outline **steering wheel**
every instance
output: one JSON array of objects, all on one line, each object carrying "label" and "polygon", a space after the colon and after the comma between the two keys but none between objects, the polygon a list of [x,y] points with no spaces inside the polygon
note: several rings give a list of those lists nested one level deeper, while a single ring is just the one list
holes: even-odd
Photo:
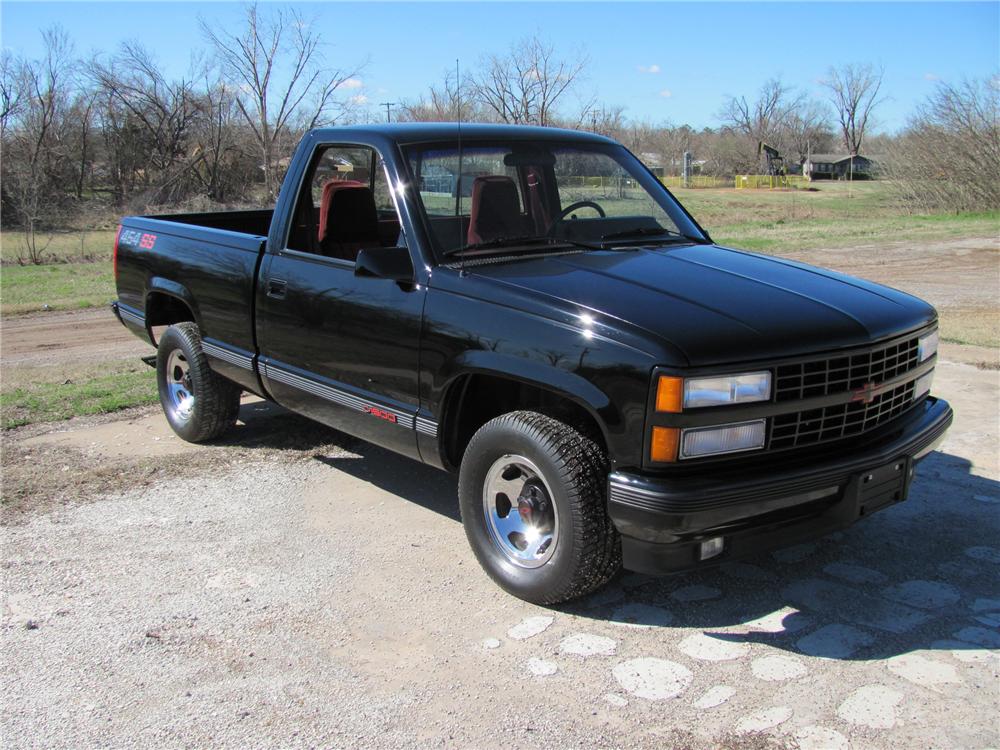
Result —
[{"label": "steering wheel", "polygon": [[602,207],[595,202],[588,200],[584,200],[573,203],[562,209],[557,217],[552,222],[547,234],[550,238],[554,236],[557,228],[562,222],[566,221],[567,216],[577,209],[584,208],[591,208],[597,212],[601,218],[606,218],[606,213]]},{"label": "steering wheel", "polygon": [[566,219],[566,217],[574,211],[585,207],[594,209],[602,219],[606,217],[606,213],[602,207],[595,202],[588,200],[584,200],[573,203],[561,210],[560,214],[556,218],[554,224]]}]

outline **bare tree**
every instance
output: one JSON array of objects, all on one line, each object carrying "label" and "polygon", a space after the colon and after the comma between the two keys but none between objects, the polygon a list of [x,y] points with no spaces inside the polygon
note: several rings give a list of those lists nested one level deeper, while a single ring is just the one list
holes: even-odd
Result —
[{"label": "bare tree", "polygon": [[77,95],[70,108],[69,117],[72,122],[69,132],[75,167],[75,179],[74,190],[77,201],[82,201],[88,176],[91,170],[94,157],[93,131],[98,94],[95,90],[82,90]]},{"label": "bare tree", "polygon": [[770,79],[760,89],[755,99],[748,100],[745,96],[728,96],[719,117],[724,125],[744,135],[753,142],[755,149],[759,142],[775,143],[791,114],[801,107],[804,100],[804,95],[794,93],[793,89],[785,85],[778,79]]},{"label": "bare tree", "polygon": [[194,146],[192,150],[193,173],[201,188],[212,201],[226,202],[235,198],[245,197],[247,185],[254,179],[253,161],[249,154],[248,143],[237,122],[241,118],[237,110],[234,93],[223,79],[212,81],[206,78],[201,103],[203,114],[193,134]]},{"label": "bare tree", "polygon": [[572,60],[559,57],[553,46],[536,37],[529,37],[515,43],[505,55],[489,55],[481,63],[471,82],[476,98],[503,123],[551,125],[555,117],[557,104],[577,84],[588,64],[588,58],[582,55]]},{"label": "bare tree", "polygon": [[822,84],[832,92],[830,100],[834,106],[842,134],[844,145],[852,156],[860,153],[866,129],[869,125],[872,112],[884,100],[879,97],[884,71],[869,64],[849,64],[839,68],[829,68],[828,77]]},{"label": "bare tree", "polygon": [[244,28],[236,34],[201,21],[203,33],[214,48],[223,70],[235,85],[234,94],[237,108],[252,132],[260,152],[265,186],[269,196],[276,196],[280,177],[278,164],[280,157],[291,150],[290,140],[294,130],[332,122],[347,109],[344,103],[337,100],[336,95],[346,82],[358,74],[359,70],[329,69],[322,66],[320,35],[311,30],[310,24],[296,11],[277,9],[264,16],[255,3],[246,7]]},{"label": "bare tree", "polygon": [[676,127],[666,123],[651,130],[648,150],[660,154],[666,174],[674,175],[681,174],[683,167],[683,154],[688,151],[692,152],[696,151],[699,139],[697,134],[693,129],[686,125]]},{"label": "bare tree", "polygon": [[488,118],[476,99],[475,93],[467,77],[459,84],[456,78],[456,71],[446,71],[441,87],[431,86],[428,90],[427,95],[416,101],[405,101],[401,103],[399,117],[400,121],[425,122],[442,122],[462,120],[467,121],[483,121]]},{"label": "bare tree", "polygon": [[24,103],[25,95],[25,87],[24,64],[15,58],[10,51],[5,49],[0,57],[0,139],[6,132],[8,122],[19,113]]},{"label": "bare tree", "polygon": [[[767,144],[775,148],[779,147],[781,134],[786,132],[793,113],[802,107],[805,97],[784,84],[778,79],[769,79],[759,90],[756,98],[749,99],[745,96],[728,96],[719,115],[726,129],[742,137],[742,145],[730,138],[725,139],[727,154],[726,161],[739,165],[740,169],[748,171],[764,171],[771,167],[769,162],[765,165],[766,156],[761,144]],[[736,147],[736,154],[731,150]]]},{"label": "bare tree", "polygon": [[3,164],[5,195],[23,233],[27,262],[41,263],[48,243],[40,244],[39,231],[58,209],[65,192],[61,188],[70,181],[65,173],[68,161],[65,157],[66,143],[64,132],[68,102],[72,84],[72,48],[64,31],[56,26],[42,33],[46,54],[41,60],[21,63],[18,75],[24,104],[16,111],[17,122],[5,149]]},{"label": "bare tree", "polygon": [[124,128],[140,131],[131,138],[118,141],[123,144],[138,140],[144,152],[144,158],[132,166],[141,172],[145,186],[153,188],[153,199],[158,202],[176,199],[178,183],[189,175],[192,164],[186,152],[193,127],[202,115],[201,103],[191,80],[167,81],[156,61],[146,49],[134,43],[124,43],[116,57],[106,62],[96,59],[89,64],[89,73],[110,106],[119,109]]},{"label": "bare tree", "polygon": [[834,137],[829,121],[829,112],[823,103],[811,100],[801,102],[800,106],[788,115],[778,139],[786,160],[794,155],[803,162],[810,152],[825,152],[830,150]]},{"label": "bare tree", "polygon": [[[581,114],[581,125],[585,129],[603,136],[621,139],[625,129],[625,108],[620,106],[595,105],[588,108],[588,110]],[[634,127],[649,128],[644,123],[643,125]],[[633,142],[633,149],[637,151],[637,147]]]},{"label": "bare tree", "polygon": [[902,190],[905,204],[927,210],[996,210],[1000,205],[1000,89],[995,80],[965,81],[957,85],[942,83],[920,108],[890,152],[887,166]]}]

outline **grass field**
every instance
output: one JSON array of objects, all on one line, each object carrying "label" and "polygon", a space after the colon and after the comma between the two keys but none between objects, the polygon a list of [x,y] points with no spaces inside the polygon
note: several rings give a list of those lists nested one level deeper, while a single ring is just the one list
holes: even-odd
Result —
[{"label": "grass field", "polygon": [[800,190],[778,190],[692,189],[675,191],[676,196],[718,243],[757,251],[777,254],[798,250],[903,241],[938,240],[966,237],[996,236],[1000,230],[1000,211],[974,214],[950,214],[916,215],[906,213],[890,185],[879,181],[850,183],[840,182],[818,182],[816,191]]},{"label": "grass field", "polygon": [[[906,213],[890,183],[884,181],[858,182],[816,182],[814,190],[676,189],[677,197],[718,243],[779,255],[807,249],[875,245],[890,242],[913,242],[996,236],[1000,233],[1000,213],[915,215]],[[45,252],[51,263],[41,266],[20,266],[15,263],[24,239],[16,232],[0,233],[0,258],[4,263],[0,280],[0,313],[9,314],[46,309],[70,309],[105,304],[115,293],[110,262],[115,231],[95,231],[75,234],[67,233],[54,235]],[[632,212],[645,201],[622,199],[598,188],[573,188],[574,199],[591,198],[604,203],[611,214]]]},{"label": "grass field", "polygon": [[[81,232],[61,232],[50,235],[41,235],[38,244],[39,249],[44,247],[43,258],[44,263],[53,263],[106,261],[110,263],[116,230],[101,230]],[[15,231],[4,231],[0,236],[0,261],[5,265],[15,265],[27,257],[23,235]]]},{"label": "grass field", "polygon": [[48,309],[54,310],[83,308],[104,305],[114,299],[116,292],[110,259],[104,262],[64,263],[34,266],[0,266],[0,314],[13,314]]},{"label": "grass field", "polygon": [[66,377],[68,372],[59,367],[25,368],[5,373],[0,391],[0,411],[3,429],[39,422],[57,421],[73,417],[112,412],[131,407],[158,402],[155,371],[140,362],[129,360],[117,360],[109,362],[74,368],[70,377]]}]

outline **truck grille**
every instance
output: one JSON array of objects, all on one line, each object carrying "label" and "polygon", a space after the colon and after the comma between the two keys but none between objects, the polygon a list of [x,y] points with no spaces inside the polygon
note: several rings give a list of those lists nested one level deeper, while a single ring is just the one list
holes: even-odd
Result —
[{"label": "truck grille", "polygon": [[870,351],[779,366],[775,374],[775,401],[780,402],[833,394],[855,390],[869,383],[878,384],[903,374],[917,366],[918,338],[914,337]]},{"label": "truck grille", "polygon": [[909,381],[877,396],[868,404],[858,401],[823,408],[780,415],[773,418],[769,448],[774,449],[793,448],[858,435],[868,431],[902,414],[912,403],[914,384]]}]

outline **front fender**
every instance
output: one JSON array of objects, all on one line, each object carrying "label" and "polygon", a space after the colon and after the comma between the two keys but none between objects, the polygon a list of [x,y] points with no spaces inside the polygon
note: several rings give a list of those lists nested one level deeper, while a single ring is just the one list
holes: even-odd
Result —
[{"label": "front fender", "polygon": [[592,383],[575,373],[535,361],[500,352],[477,350],[469,350],[458,356],[453,362],[453,371],[446,382],[446,391],[461,376],[471,374],[486,374],[509,378],[566,396],[591,413],[605,431],[604,422],[618,423],[620,417],[609,396]]},{"label": "front fender", "polygon": [[589,325],[553,309],[543,310],[530,299],[506,298],[506,304],[494,304],[482,298],[487,291],[498,295],[501,290],[474,277],[459,277],[438,271],[438,285],[462,287],[463,295],[437,287],[427,296],[422,333],[420,371],[421,408],[426,419],[447,422],[454,385],[461,376],[480,374],[497,376],[536,387],[565,398],[586,411],[601,428],[613,464],[620,467],[641,465],[642,441],[651,374],[657,359],[631,340],[621,341],[617,331],[601,321]]}]

